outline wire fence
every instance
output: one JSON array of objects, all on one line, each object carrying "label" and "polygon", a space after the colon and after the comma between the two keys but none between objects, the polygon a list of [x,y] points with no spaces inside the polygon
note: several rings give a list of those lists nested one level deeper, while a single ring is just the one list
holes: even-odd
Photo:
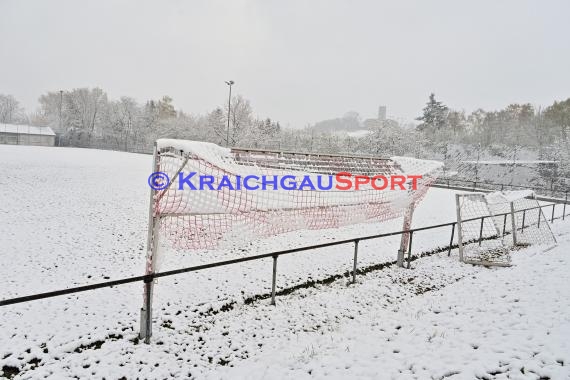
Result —
[{"label": "wire fence", "polygon": [[531,190],[539,192],[544,197],[557,198],[560,204],[563,200],[567,204],[569,189],[565,187],[556,186],[552,184],[550,187],[530,186],[517,185],[484,181],[471,180],[459,178],[441,177],[436,180],[436,187],[444,187],[452,189],[475,191],[493,191],[516,190]]}]

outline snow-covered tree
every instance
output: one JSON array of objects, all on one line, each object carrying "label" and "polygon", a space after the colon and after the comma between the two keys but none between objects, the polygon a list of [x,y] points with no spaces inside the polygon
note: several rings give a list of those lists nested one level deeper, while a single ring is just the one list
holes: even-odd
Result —
[{"label": "snow-covered tree", "polygon": [[95,133],[101,134],[104,126],[101,122],[104,118],[104,112],[107,108],[107,95],[102,89],[98,88],[88,89],[90,88],[78,88],[64,93],[63,98],[65,114],[64,115],[64,124],[71,128],[80,130],[86,132],[90,137]]},{"label": "snow-covered tree", "polygon": [[165,119],[172,118],[176,117],[177,113],[173,105],[172,104],[173,99],[165,94],[162,99],[158,101],[158,115],[159,119]]},{"label": "snow-covered tree", "polygon": [[453,134],[453,137],[456,138],[461,135],[465,132],[466,125],[466,121],[465,112],[463,111],[450,110],[447,115],[447,122],[446,122],[450,129]]},{"label": "snow-covered tree", "polygon": [[139,131],[144,133],[141,129],[141,111],[137,103],[133,98],[125,97],[121,97],[119,101],[114,101],[109,103],[108,122],[111,128],[116,135],[116,138],[120,140],[125,150],[128,150],[129,143],[135,143],[141,141],[143,136],[139,135]]},{"label": "snow-covered tree", "polygon": [[18,123],[23,121],[25,115],[23,109],[20,105],[18,101],[12,95],[8,95],[0,94],[0,123]]},{"label": "snow-covered tree", "polygon": [[[247,142],[242,138],[246,135],[247,129],[251,127],[253,122],[252,115],[252,109],[249,101],[242,96],[238,95],[231,98],[230,122],[229,139],[227,143],[228,146],[235,146],[242,142],[245,143]],[[226,118],[228,110],[226,107]]]},{"label": "snow-covered tree", "polygon": [[431,93],[428,101],[423,109],[422,115],[415,120],[421,121],[421,125],[418,125],[418,130],[423,131],[438,132],[444,129],[447,125],[447,116],[449,111],[448,107],[441,102],[435,99],[435,94]]},{"label": "snow-covered tree", "polygon": [[558,130],[560,136],[563,141],[567,141],[570,133],[570,98],[560,102],[555,102],[550,106],[545,109],[544,114],[545,119],[549,122],[549,126],[554,130]]},{"label": "snow-covered tree", "polygon": [[227,126],[226,122],[226,117],[222,108],[218,107],[208,114],[206,120],[206,128],[210,131],[215,143],[222,145],[225,143],[226,135],[226,130]]}]

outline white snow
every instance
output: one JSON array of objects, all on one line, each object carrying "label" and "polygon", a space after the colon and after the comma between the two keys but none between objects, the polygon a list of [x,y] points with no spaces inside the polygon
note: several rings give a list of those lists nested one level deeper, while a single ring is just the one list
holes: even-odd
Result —
[{"label": "white snow", "polygon": [[[396,302],[392,304],[389,297],[366,306],[365,312],[324,334],[314,333],[299,334],[295,341],[280,342],[253,360],[240,363],[237,367],[223,371],[223,378],[239,379],[286,378],[293,379],[314,378],[451,379],[566,379],[570,377],[570,348],[569,279],[570,260],[567,249],[559,248],[547,253],[530,249],[515,254],[515,266],[511,268],[471,270],[456,276],[463,278],[440,289]],[[353,295],[375,288],[383,292],[386,281],[376,279],[367,279]],[[417,271],[425,271],[428,265],[430,275],[440,276],[441,268],[434,268],[432,263],[418,263]],[[410,284],[413,288],[422,274],[413,273]],[[449,264],[448,272],[457,272],[456,262]],[[390,270],[384,274],[389,277],[399,275]],[[428,286],[442,286],[436,281],[429,281]]]},{"label": "white snow", "polygon": [[524,198],[531,197],[534,195],[534,191],[530,190],[517,190],[515,191],[503,191],[488,193],[485,196],[487,200],[490,204],[496,204],[513,202],[517,200],[520,200]]},{"label": "white snow", "polygon": [[[569,296],[570,266],[568,255],[570,223],[558,221],[553,226],[560,245],[547,253],[531,248],[513,253],[513,267],[488,269],[459,264],[455,249],[449,259],[446,251],[412,261],[413,271],[391,267],[359,274],[357,284],[347,286],[347,277],[332,278],[351,269],[353,248],[347,245],[282,256],[278,261],[277,291],[324,279],[328,283],[299,289],[277,297],[277,306],[270,306],[267,297],[245,305],[245,299],[268,295],[271,283],[271,259],[252,262],[160,279],[155,287],[153,344],[147,346],[137,341],[142,284],[120,286],[0,308],[0,370],[6,375],[12,366],[21,372],[14,378],[165,378],[169,377],[224,378],[439,378],[464,379],[479,378],[564,379],[570,375],[570,350],[566,342],[570,332]],[[148,208],[147,178],[151,171],[151,156],[82,149],[15,146],[0,146],[0,189],[0,271],[3,299],[143,274]],[[164,270],[346,238],[399,230],[402,220],[387,223],[355,225],[336,230],[295,232],[229,250],[175,252],[164,246]],[[432,188],[414,215],[414,227],[454,221],[455,206],[454,191]],[[360,242],[358,262],[360,269],[395,261],[399,237]],[[425,252],[448,245],[450,228],[414,233],[413,253]]]},{"label": "white snow", "polygon": [[373,131],[366,129],[359,129],[361,130],[350,131],[346,131],[346,135],[351,136],[349,137],[359,138],[367,136],[374,133],[373,132]]}]

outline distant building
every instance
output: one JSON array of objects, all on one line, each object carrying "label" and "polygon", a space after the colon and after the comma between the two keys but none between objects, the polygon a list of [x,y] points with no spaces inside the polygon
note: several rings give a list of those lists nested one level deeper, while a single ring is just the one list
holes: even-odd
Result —
[{"label": "distant building", "polygon": [[386,106],[379,106],[378,113],[378,119],[379,121],[383,121],[386,120],[386,113],[387,109]]},{"label": "distant building", "polygon": [[48,146],[54,146],[56,134],[54,132],[50,127],[41,127],[25,125],[4,124],[0,123],[0,144],[21,145]]},{"label": "distant building", "polygon": [[363,126],[367,129],[373,129],[383,127],[387,125],[387,124],[391,124],[395,123],[391,120],[387,119],[387,107],[382,105],[378,107],[378,116],[376,119],[372,118],[366,119],[363,122]]}]

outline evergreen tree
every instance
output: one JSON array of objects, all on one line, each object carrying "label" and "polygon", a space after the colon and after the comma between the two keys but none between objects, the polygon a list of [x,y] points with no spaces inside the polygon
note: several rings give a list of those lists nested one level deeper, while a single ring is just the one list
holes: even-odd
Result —
[{"label": "evergreen tree", "polygon": [[165,119],[172,118],[176,117],[177,114],[175,109],[173,105],[172,104],[172,98],[168,96],[163,96],[163,98],[162,99],[158,101],[158,111],[159,119]]},{"label": "evergreen tree", "polygon": [[447,124],[447,116],[449,111],[448,107],[441,102],[435,99],[435,93],[430,93],[429,100],[423,110],[422,116],[415,119],[422,122],[417,128],[421,131],[439,132],[444,129]]}]

